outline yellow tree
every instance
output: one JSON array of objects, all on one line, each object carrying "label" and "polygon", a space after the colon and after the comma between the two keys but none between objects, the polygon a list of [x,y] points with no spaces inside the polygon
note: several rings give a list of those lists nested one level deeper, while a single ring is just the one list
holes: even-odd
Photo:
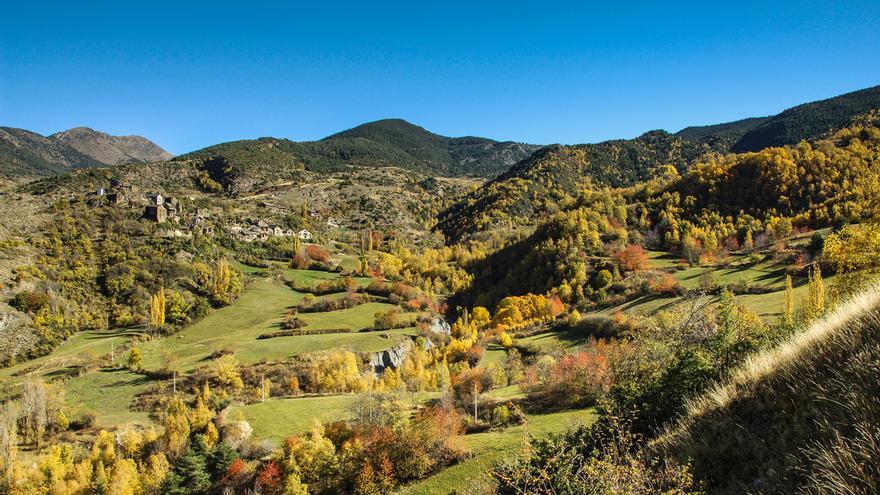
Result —
[{"label": "yellow tree", "polygon": [[158,328],[165,324],[165,306],[166,300],[164,287],[160,287],[159,291],[151,297],[150,304],[150,318],[151,326]]},{"label": "yellow tree", "polygon": [[784,321],[787,326],[791,326],[793,323],[794,301],[792,280],[790,275],[786,275],[785,286],[784,311]]},{"label": "yellow tree", "polygon": [[822,315],[825,310],[825,293],[824,284],[820,268],[815,264],[809,272],[807,300],[805,302],[805,315],[808,322]]},{"label": "yellow tree", "polygon": [[215,267],[212,288],[212,294],[218,296],[229,292],[231,284],[231,271],[228,263],[225,258],[221,258]]}]

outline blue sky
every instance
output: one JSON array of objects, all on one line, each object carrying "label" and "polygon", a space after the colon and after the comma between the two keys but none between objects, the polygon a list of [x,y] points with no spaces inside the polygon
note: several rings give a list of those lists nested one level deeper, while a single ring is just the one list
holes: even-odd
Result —
[{"label": "blue sky", "polygon": [[715,8],[708,2],[445,2],[433,4],[418,2],[180,2],[3,2],[0,20],[0,125],[22,127],[46,134],[81,124],[115,134],[142,134],[177,154],[219,142],[264,136],[313,139],[378,118],[400,117],[446,136],[474,135],[536,143],[576,143],[635,136],[656,127],[674,131],[688,125],[708,124],[775,113],[796,104],[880,84],[880,5],[875,1],[726,2]]}]

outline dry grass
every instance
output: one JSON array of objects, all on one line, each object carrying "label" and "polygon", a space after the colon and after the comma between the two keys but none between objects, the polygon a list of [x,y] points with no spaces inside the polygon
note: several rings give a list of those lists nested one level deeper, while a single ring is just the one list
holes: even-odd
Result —
[{"label": "dry grass", "polygon": [[656,451],[683,460],[692,459],[697,475],[707,480],[715,493],[808,493],[859,494],[880,493],[880,353],[880,288],[875,288],[857,296],[778,347],[759,353],[747,361],[729,380],[689,403],[686,414],[651,445]]}]

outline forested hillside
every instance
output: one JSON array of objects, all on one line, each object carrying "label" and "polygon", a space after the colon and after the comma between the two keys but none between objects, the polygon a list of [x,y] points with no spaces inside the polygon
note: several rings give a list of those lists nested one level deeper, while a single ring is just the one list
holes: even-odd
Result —
[{"label": "forested hillside", "polygon": [[299,169],[320,172],[342,171],[351,166],[394,166],[420,173],[442,176],[492,177],[506,171],[509,166],[526,157],[539,146],[508,142],[502,143],[483,138],[448,138],[431,133],[422,128],[397,118],[369,123],[313,142],[296,142],[284,139],[265,138],[220,144],[180,156],[178,160],[193,160],[212,164],[222,162],[235,182],[249,184],[291,179]]},{"label": "forested hillside", "polygon": [[714,150],[721,152],[726,152],[745,134],[770,119],[772,117],[759,117],[739,120],[734,122],[702,126],[693,126],[687,127],[675,133],[675,136],[687,141],[697,142],[706,144]]},{"label": "forested hillside", "polygon": [[796,106],[770,118],[745,134],[729,149],[734,152],[756,151],[772,146],[793,145],[804,139],[816,138],[831,130],[845,125],[856,116],[880,107],[880,85],[827,99]]},{"label": "forested hillside", "polygon": [[579,191],[591,187],[625,187],[650,179],[662,171],[668,165],[681,172],[687,170],[690,165],[711,150],[705,145],[688,142],[662,131],[652,131],[632,140],[616,140],[593,144],[569,146],[557,145],[543,149],[514,166],[506,173],[472,193],[439,216],[438,229],[453,241],[494,226],[527,223],[536,218],[544,218],[558,210],[566,198],[576,197]]}]

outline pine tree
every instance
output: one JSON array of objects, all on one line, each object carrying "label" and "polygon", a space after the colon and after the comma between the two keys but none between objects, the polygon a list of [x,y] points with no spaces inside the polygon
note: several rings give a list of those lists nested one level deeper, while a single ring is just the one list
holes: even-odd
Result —
[{"label": "pine tree", "polygon": [[98,460],[95,464],[92,485],[92,492],[97,495],[101,495],[109,493],[109,484],[105,468],[102,460]]}]

